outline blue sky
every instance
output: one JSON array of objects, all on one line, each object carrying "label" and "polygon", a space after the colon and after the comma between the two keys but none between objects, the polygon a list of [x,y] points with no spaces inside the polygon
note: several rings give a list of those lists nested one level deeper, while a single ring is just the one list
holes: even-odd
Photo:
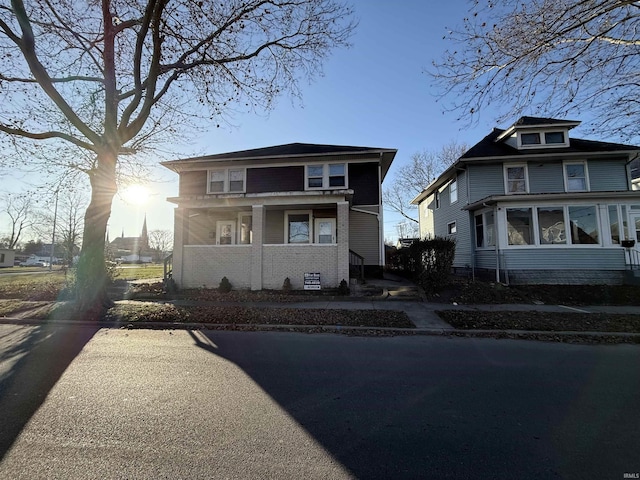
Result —
[{"label": "blue sky", "polygon": [[[283,97],[268,115],[242,114],[233,119],[234,126],[211,127],[192,152],[185,150],[185,156],[198,153],[212,154],[296,142],[395,148],[399,151],[386,181],[391,180],[395,171],[407,161],[413,153],[423,150],[436,150],[453,140],[474,144],[487,134],[494,125],[492,115],[483,113],[475,128],[461,130],[453,115],[443,115],[424,69],[429,67],[433,59],[440,57],[447,45],[443,37],[448,26],[461,23],[469,6],[467,1],[430,2],[415,0],[392,2],[384,0],[357,0],[353,2],[359,24],[350,49],[335,51],[324,64],[324,75],[309,85],[302,83],[303,103]],[[172,205],[164,202],[164,198],[177,194],[177,175],[167,171],[161,173],[164,183],[149,186],[155,193],[144,206],[130,205],[116,200],[110,224],[111,238],[124,230],[126,236],[138,234],[146,210],[149,229],[172,228]],[[385,211],[385,237],[396,238],[396,225],[402,217]]]},{"label": "blue sky", "polygon": [[[399,151],[385,182],[391,181],[396,170],[407,162],[412,154],[424,150],[435,151],[452,141],[473,145],[487,134],[495,125],[495,115],[489,111],[483,111],[474,127],[467,128],[456,122],[453,114],[443,114],[425,71],[434,59],[439,59],[448,45],[444,38],[447,28],[461,24],[471,4],[465,0],[435,2],[420,0],[403,0],[399,2],[384,0],[352,0],[359,26],[352,40],[353,48],[334,51],[324,65],[324,75],[310,84],[301,84],[302,103],[285,97],[279,99],[275,109],[268,114],[244,114],[233,117],[233,127],[224,125],[217,129],[214,121],[193,148],[185,148],[180,158],[200,154],[212,154],[296,142],[393,148]],[[147,186],[153,192],[145,204],[127,203],[118,197],[114,202],[109,228],[111,240],[123,232],[128,236],[139,235],[145,213],[149,230],[173,228],[173,204],[166,202],[165,198],[177,195],[177,175],[159,166],[154,172],[154,182]],[[403,219],[398,215],[385,210],[385,238],[396,238],[396,224]],[[0,233],[7,228],[0,224]]]}]

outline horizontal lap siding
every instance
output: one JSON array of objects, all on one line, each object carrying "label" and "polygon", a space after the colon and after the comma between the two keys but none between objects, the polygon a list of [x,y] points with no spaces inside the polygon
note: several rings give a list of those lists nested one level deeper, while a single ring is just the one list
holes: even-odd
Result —
[{"label": "horizontal lap siding", "polygon": [[497,255],[495,250],[479,250],[475,252],[476,260],[475,268],[495,269],[497,265]]},{"label": "horizontal lap siding", "polygon": [[624,248],[561,248],[555,249],[547,248],[525,249],[510,249],[501,251],[501,268],[511,269],[546,269],[553,270],[557,269],[614,270],[622,270],[626,269],[624,253]]},{"label": "horizontal lap siding", "polygon": [[281,289],[285,278],[289,278],[293,289],[302,289],[304,285],[304,273],[320,273],[322,286],[328,288],[334,288],[338,286],[338,271],[337,267],[338,249],[337,245],[266,245],[263,249],[263,289]]},{"label": "horizontal lap siding", "polygon": [[493,164],[491,165],[469,165],[467,172],[469,176],[469,203],[473,203],[477,201],[492,195],[503,195],[505,191],[504,185],[503,170],[502,164]]},{"label": "horizontal lap siding", "polygon": [[252,253],[251,246],[193,246],[184,248],[183,257],[183,274],[181,288],[195,288],[203,286],[211,288],[217,288],[221,280],[225,275],[229,280],[234,288],[247,289],[251,287],[251,257]]},{"label": "horizontal lap siding", "polygon": [[529,190],[531,194],[542,193],[560,193],[564,192],[564,183],[562,165],[560,162],[554,163],[548,163],[528,162]]},{"label": "horizontal lap siding", "polygon": [[280,244],[284,243],[284,211],[280,210],[266,210],[265,221],[265,225],[264,244]]},{"label": "horizontal lap siding", "polygon": [[588,165],[589,182],[591,191],[624,191],[628,190],[626,167],[626,162],[623,160],[589,160]]},{"label": "horizontal lap siding", "polygon": [[182,172],[179,177],[179,196],[205,195],[207,191],[207,170],[202,171],[192,171]]},{"label": "horizontal lap siding", "polygon": [[[453,266],[460,268],[471,267],[471,236],[469,212],[461,209],[467,205],[466,172],[457,175],[458,196],[458,200],[452,204],[450,200],[450,185],[443,190],[440,195],[440,208],[436,209],[434,215],[434,225],[435,235],[439,237],[451,238],[456,241],[456,248]],[[448,235],[448,224],[454,221],[456,222],[457,233],[453,235]]]},{"label": "horizontal lap siding", "polygon": [[378,162],[372,163],[353,163],[348,165],[348,187],[354,191],[352,202],[353,206],[362,205],[376,205],[380,204],[380,196],[378,166]]},{"label": "horizontal lap siding", "polygon": [[297,191],[304,191],[304,166],[289,166],[287,167],[247,168],[247,178],[246,193],[252,193],[276,192]]},{"label": "horizontal lap siding", "polygon": [[353,251],[364,258],[364,265],[380,265],[380,244],[378,228],[379,223],[377,215],[363,213],[355,211],[350,211],[349,220],[349,249]]}]

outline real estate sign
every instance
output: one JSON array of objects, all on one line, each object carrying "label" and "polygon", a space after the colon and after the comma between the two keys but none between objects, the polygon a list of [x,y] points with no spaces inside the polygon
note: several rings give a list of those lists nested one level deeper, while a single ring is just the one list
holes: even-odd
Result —
[{"label": "real estate sign", "polygon": [[320,273],[304,273],[304,290],[320,290],[321,288]]}]

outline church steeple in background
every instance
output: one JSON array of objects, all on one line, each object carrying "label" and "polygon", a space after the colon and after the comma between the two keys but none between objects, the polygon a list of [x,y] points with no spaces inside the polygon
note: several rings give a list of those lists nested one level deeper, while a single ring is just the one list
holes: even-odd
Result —
[{"label": "church steeple in background", "polygon": [[142,230],[141,237],[141,244],[144,248],[148,249],[149,248],[148,237],[147,226],[146,213],[145,213]]}]

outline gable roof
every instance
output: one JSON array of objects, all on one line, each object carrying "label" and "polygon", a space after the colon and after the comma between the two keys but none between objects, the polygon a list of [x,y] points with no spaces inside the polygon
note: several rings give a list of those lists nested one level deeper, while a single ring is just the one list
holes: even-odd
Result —
[{"label": "gable roof", "polygon": [[314,156],[371,154],[381,156],[382,176],[384,178],[398,150],[385,148],[320,144],[298,143],[290,143],[281,145],[216,154],[162,162],[162,165],[178,173],[180,172],[182,166],[191,165],[195,163],[236,161],[255,161],[272,160],[281,158],[289,160],[302,161]]}]

